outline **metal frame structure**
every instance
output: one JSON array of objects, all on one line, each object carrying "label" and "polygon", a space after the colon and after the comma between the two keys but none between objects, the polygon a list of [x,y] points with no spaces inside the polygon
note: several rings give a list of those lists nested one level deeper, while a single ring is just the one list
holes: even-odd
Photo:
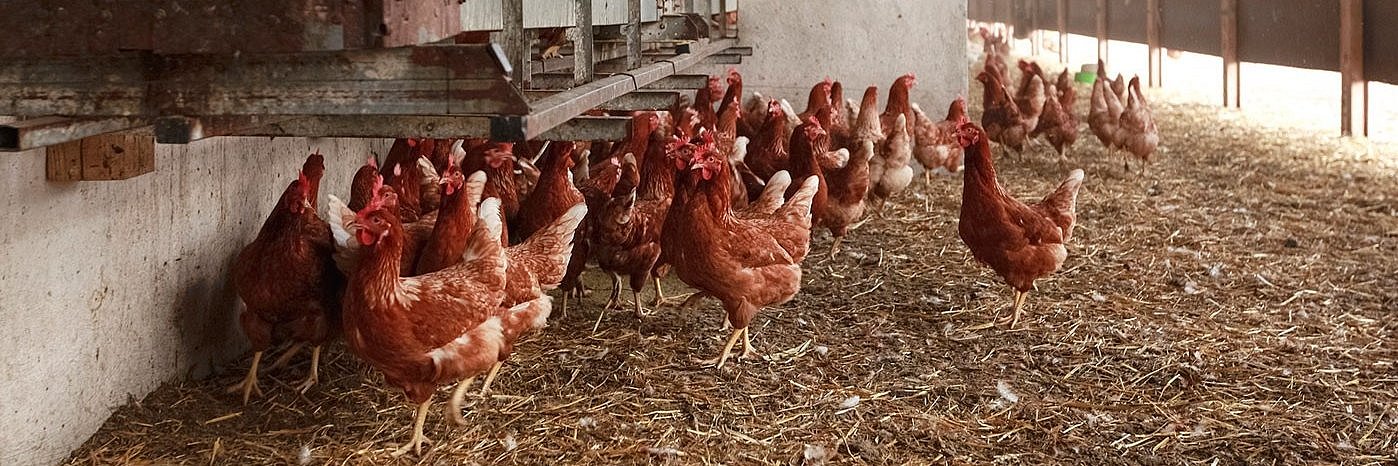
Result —
[{"label": "metal frame structure", "polygon": [[1154,87],[1162,84],[1162,48],[1168,48],[1215,55],[1222,59],[1221,77],[1223,106],[1240,107],[1241,82],[1240,65],[1244,61],[1340,72],[1341,83],[1340,126],[1342,135],[1366,136],[1368,129],[1368,81],[1398,83],[1398,2],[1375,0],[1134,0],[972,0],[967,3],[971,20],[1005,24],[1009,30],[1049,29],[1032,18],[1054,14],[1059,35],[1059,60],[1068,61],[1067,33],[1097,37],[1097,58],[1106,59],[1109,39],[1147,44],[1148,83]]},{"label": "metal frame structure", "polygon": [[594,26],[591,21],[598,12],[593,0],[547,0],[572,12],[571,51],[559,58],[535,59],[531,35],[524,0],[500,0],[500,30],[489,34],[498,42],[457,44],[460,36],[400,47],[258,53],[160,53],[148,50],[92,55],[32,54],[8,58],[0,68],[0,114],[26,118],[0,126],[0,150],[13,151],[49,146],[106,133],[151,126],[157,142],[179,144],[216,136],[360,137],[489,137],[499,140],[564,139],[621,139],[629,130],[629,118],[579,116],[590,110],[624,111],[667,108],[679,95],[674,90],[702,87],[707,77],[681,74],[696,64],[735,64],[752,51],[721,33],[729,29],[729,15],[694,14],[693,0],[686,2],[687,12],[642,11],[640,0],[625,1],[625,23]]}]

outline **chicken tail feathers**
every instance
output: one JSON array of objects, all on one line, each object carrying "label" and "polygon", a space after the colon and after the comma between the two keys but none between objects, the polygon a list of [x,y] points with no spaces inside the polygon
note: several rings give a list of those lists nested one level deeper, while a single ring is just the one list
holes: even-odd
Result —
[{"label": "chicken tail feathers", "polygon": [[469,176],[463,185],[463,194],[467,196],[467,201],[471,205],[479,205],[484,191],[485,184],[487,180],[487,174],[483,171],[476,171]]},{"label": "chicken tail feathers", "polygon": [[355,214],[341,199],[334,195],[329,195],[327,213],[328,220],[335,246],[334,260],[338,269],[347,275],[356,268],[358,256],[359,244],[354,239],[354,235],[358,227],[354,224]]},{"label": "chicken tail feathers", "polygon": [[505,274],[506,261],[504,257],[504,249],[499,241],[504,227],[501,217],[500,199],[492,197],[484,200],[480,205],[478,211],[478,220],[463,256],[463,265],[487,258],[498,258],[500,273],[501,277]]},{"label": "chicken tail feathers", "polygon": [[572,256],[574,238],[579,225],[586,216],[587,210],[586,203],[578,203],[549,225],[533,234],[512,252],[511,257],[527,257],[531,259],[518,264],[529,268],[542,288],[546,290],[556,288],[561,282]]},{"label": "chicken tail feathers", "polygon": [[[793,194],[783,207],[777,212],[781,218],[792,220],[801,219],[803,224],[809,226],[813,199],[818,190],[820,181],[818,177],[814,176],[809,176],[803,183],[797,192]],[[790,217],[794,215],[796,219]]]},{"label": "chicken tail feathers", "polygon": [[1074,169],[1057,189],[1044,198],[1040,204],[1058,227],[1062,229],[1065,242],[1070,238],[1076,215],[1076,202],[1078,193],[1084,180],[1084,172],[1080,169]]},{"label": "chicken tail feathers", "polygon": [[738,136],[734,142],[734,149],[733,154],[729,157],[729,161],[732,163],[744,162],[748,151],[748,146],[750,142],[750,138],[743,136]]},{"label": "chicken tail feathers", "polygon": [[513,340],[526,331],[541,329],[547,326],[547,320],[551,313],[552,303],[552,297],[542,293],[539,298],[523,302],[508,309],[505,313],[502,324],[507,340]]},{"label": "chicken tail feathers", "polygon": [[784,200],[784,195],[792,180],[790,175],[787,171],[783,170],[774,174],[769,180],[757,200],[749,205],[746,210],[764,215],[770,215],[782,206]]}]

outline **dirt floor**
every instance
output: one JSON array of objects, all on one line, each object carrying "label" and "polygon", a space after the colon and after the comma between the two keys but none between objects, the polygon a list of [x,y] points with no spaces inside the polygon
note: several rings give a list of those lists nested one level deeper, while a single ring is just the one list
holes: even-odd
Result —
[{"label": "dirt floor", "polygon": [[[1069,261],[1030,295],[1026,320],[1014,331],[988,323],[1011,304],[1009,289],[971,258],[956,234],[960,177],[919,178],[883,219],[873,219],[851,235],[842,254],[832,260],[815,253],[806,261],[803,290],[792,303],[759,313],[752,332],[765,360],[737,362],[718,370],[692,362],[715,355],[724,341],[716,302],[688,312],[669,306],[640,321],[627,310],[607,313],[592,331],[606,293],[606,277],[590,271],[594,292],[582,308],[554,318],[548,329],[521,344],[488,397],[475,397],[466,411],[470,427],[456,428],[435,408],[426,423],[431,451],[397,460],[402,463],[841,464],[1395,464],[1398,456],[1398,151],[1301,131],[1262,128],[1218,107],[1154,102],[1163,145],[1147,176],[1124,173],[1120,158],[1108,158],[1085,125],[1069,166],[1087,170]],[[119,410],[69,463],[365,464],[391,462],[390,449],[408,438],[413,410],[373,372],[338,346],[329,350],[319,385],[301,397],[291,388],[308,367],[304,358],[263,380],[268,396],[245,406],[221,389],[241,377],[248,360],[230,364],[219,378],[169,385]],[[1001,182],[1022,198],[1037,198],[1054,187],[1068,172],[1044,146],[1021,158],[997,157]],[[1081,87],[1079,114],[1085,114],[1089,88]],[[821,232],[813,248],[828,249],[829,235]],[[979,86],[973,86],[973,115],[979,116]],[[681,284],[669,282],[668,293],[686,293]]]}]

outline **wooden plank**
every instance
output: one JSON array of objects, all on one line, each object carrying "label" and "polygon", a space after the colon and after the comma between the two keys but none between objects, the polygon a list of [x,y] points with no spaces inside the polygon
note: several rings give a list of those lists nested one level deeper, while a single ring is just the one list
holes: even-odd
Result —
[{"label": "wooden plank", "polygon": [[1341,103],[1341,133],[1345,136],[1368,136],[1368,87],[1364,69],[1364,0],[1340,0],[1340,37]]},{"label": "wooden plank", "polygon": [[628,10],[628,24],[625,31],[627,46],[627,69],[633,69],[641,67],[641,4],[640,0],[627,0]]},{"label": "wooden plank", "polygon": [[48,116],[12,122],[0,126],[0,151],[18,151],[76,141],[92,136],[150,125],[149,119],[136,117],[70,118],[66,117]]},{"label": "wooden plank", "polygon": [[1057,0],[1056,10],[1058,34],[1058,45],[1059,61],[1065,64],[1069,63],[1068,42],[1068,6],[1069,0]]},{"label": "wooden plank", "polygon": [[1160,44],[1160,0],[1147,0],[1146,9],[1146,27],[1148,51],[1148,86],[1157,87],[1162,86],[1161,66],[1162,52]]},{"label": "wooden plank", "polygon": [[317,114],[529,113],[521,98],[515,99],[511,84],[503,79],[507,65],[493,45],[435,45],[381,50],[209,56],[157,56],[147,53],[79,59],[28,58],[15,60],[0,69],[0,114],[24,116],[79,115],[91,117],[196,115]]},{"label": "wooden plank", "polygon": [[595,56],[594,39],[592,23],[592,0],[576,0],[574,54],[573,76],[575,86],[591,81],[594,75]]},{"label": "wooden plank", "polygon": [[530,50],[528,34],[524,27],[524,0],[503,0],[502,19],[503,26],[501,34],[501,38],[508,62],[513,67],[511,77],[514,82],[523,84],[527,82],[530,57]]},{"label": "wooden plank", "polygon": [[1096,23],[1097,55],[1098,60],[1104,62],[1108,62],[1108,50],[1109,46],[1108,27],[1108,0],[1097,0],[1095,13]]},{"label": "wooden plank", "polygon": [[346,137],[369,138],[439,138],[490,137],[490,118],[485,116],[366,115],[343,115],[339,116],[313,116],[289,119],[239,131],[236,135],[245,136],[289,137]]},{"label": "wooden plank", "polygon": [[138,129],[94,136],[54,146],[48,149],[46,175],[50,181],[80,181],[123,180],[154,171],[154,139],[150,131]]},{"label": "wooden plank", "polygon": [[1223,62],[1223,106],[1228,107],[1240,107],[1240,86],[1237,33],[1238,29],[1238,20],[1237,0],[1220,0],[1221,54]]},{"label": "wooden plank", "polygon": [[570,141],[585,140],[624,140],[629,134],[632,117],[598,116],[579,116],[571,119],[546,131],[537,137],[536,140]]},{"label": "wooden plank", "polygon": [[[675,91],[651,90],[636,90],[597,106],[595,108],[608,111],[664,110],[670,108],[682,93]],[[557,90],[535,90],[525,91],[525,97],[532,102],[551,96],[567,89]]]},{"label": "wooden plank", "polygon": [[199,140],[220,136],[243,135],[250,129],[302,117],[296,116],[254,115],[244,116],[168,117],[156,118],[153,127],[156,142],[160,144],[186,144]]}]

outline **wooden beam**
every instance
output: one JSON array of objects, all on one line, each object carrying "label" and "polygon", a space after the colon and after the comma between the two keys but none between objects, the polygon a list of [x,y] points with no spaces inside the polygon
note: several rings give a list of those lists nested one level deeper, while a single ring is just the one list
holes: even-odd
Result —
[{"label": "wooden beam", "polygon": [[[608,111],[664,110],[670,108],[679,97],[682,92],[666,90],[636,90],[599,105],[595,108]],[[536,101],[564,91],[562,88],[558,90],[535,90],[525,91],[525,97],[531,101]]]},{"label": "wooden beam", "polygon": [[101,134],[126,130],[149,125],[150,119],[139,117],[120,117],[74,118],[52,116],[16,121],[0,125],[0,151],[20,151],[75,141]]},{"label": "wooden beam", "polygon": [[155,162],[154,151],[155,143],[152,134],[147,130],[140,129],[98,135],[49,147],[46,156],[46,176],[49,181],[82,181],[123,180],[154,171]]},{"label": "wooden beam", "polygon": [[504,75],[511,69],[494,45],[434,45],[371,50],[248,55],[157,55],[141,52],[104,57],[15,59],[0,68],[0,114],[23,116],[80,115],[87,117],[151,117],[185,115],[387,114],[500,113],[525,115],[529,111]]},{"label": "wooden beam", "polygon": [[595,59],[594,54],[594,32],[592,26],[592,0],[576,0],[576,25],[575,29],[573,77],[575,85],[580,85],[593,80]]},{"label": "wooden beam", "polygon": [[1161,67],[1162,51],[1160,43],[1160,0],[1147,0],[1146,7],[1146,28],[1148,51],[1148,86],[1157,87],[1162,85]]},{"label": "wooden beam", "polygon": [[501,38],[507,59],[513,68],[512,79],[521,86],[527,81],[528,76],[527,72],[530,68],[530,51],[528,33],[524,28],[524,0],[502,0],[502,25]]},{"label": "wooden beam", "polygon": [[627,58],[626,62],[628,70],[641,67],[641,21],[640,0],[627,0],[628,16],[628,24],[626,30],[627,54]]},{"label": "wooden beam", "polygon": [[1097,0],[1095,13],[1096,25],[1097,51],[1097,58],[1104,63],[1108,61],[1108,48],[1109,43],[1108,32],[1108,0]]},{"label": "wooden beam", "polygon": [[1238,47],[1238,23],[1237,0],[1220,0],[1221,48],[1221,55],[1223,62],[1223,106],[1240,108],[1240,87]]},{"label": "wooden beam", "polygon": [[186,144],[203,139],[222,136],[244,135],[251,129],[296,118],[295,116],[263,115],[244,115],[240,116],[170,117],[157,118],[153,126],[156,143],[164,144]]},{"label": "wooden beam", "polygon": [[613,141],[625,139],[630,133],[631,117],[605,116],[598,117],[590,116],[580,116],[569,120],[543,133],[535,139],[541,140],[564,141],[595,140],[604,141],[608,140]]},{"label": "wooden beam", "polygon": [[727,38],[732,27],[729,20],[728,7],[728,0],[719,0],[720,19],[719,24],[720,22],[719,38]]},{"label": "wooden beam", "polygon": [[1345,136],[1368,136],[1368,88],[1364,70],[1364,0],[1340,0],[1340,37],[1341,105],[1341,133]]},{"label": "wooden beam", "polygon": [[355,137],[394,138],[437,138],[488,137],[490,133],[490,118],[483,116],[353,115],[335,116],[311,116],[292,118],[241,131],[236,135],[245,136],[288,137]]},{"label": "wooden beam", "polygon": [[[707,76],[698,74],[678,74],[663,78],[648,85],[647,89],[658,90],[685,90],[692,91],[707,84]],[[540,73],[533,76],[535,88],[542,90],[573,89],[571,77],[562,73]],[[599,79],[617,76],[630,76],[625,73],[605,73],[600,72],[595,75]]]},{"label": "wooden beam", "polygon": [[1068,12],[1068,0],[1057,0],[1056,11],[1057,28],[1059,32],[1058,45],[1059,61],[1064,64],[1069,63],[1068,42],[1068,28],[1067,24]]}]

